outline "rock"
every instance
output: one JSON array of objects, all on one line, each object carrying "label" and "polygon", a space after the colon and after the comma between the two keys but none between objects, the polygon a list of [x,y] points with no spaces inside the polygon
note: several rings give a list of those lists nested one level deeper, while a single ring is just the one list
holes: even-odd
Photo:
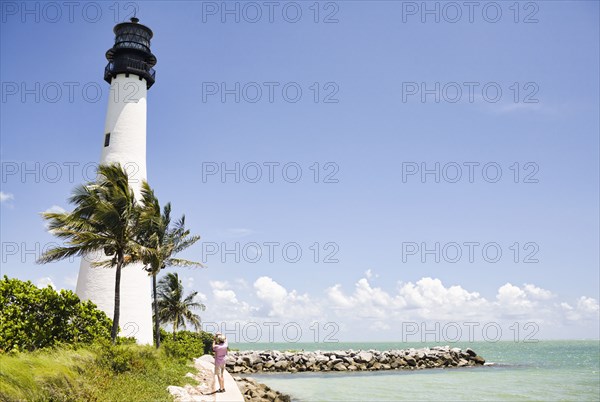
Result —
[{"label": "rock", "polygon": [[167,389],[168,392],[172,395],[177,398],[182,398],[188,395],[187,394],[187,393],[183,387],[173,386],[168,386]]},{"label": "rock", "polygon": [[248,356],[249,360],[248,358],[249,365],[253,366],[259,363],[262,363],[262,360],[259,354],[255,352]]},{"label": "rock", "polygon": [[469,356],[474,357],[478,355],[472,350],[473,349],[468,348],[465,351]]},{"label": "rock", "polygon": [[371,361],[373,358],[373,354],[369,352],[363,352],[365,351],[358,353],[355,357],[355,361],[363,363],[367,363]]},{"label": "rock", "polygon": [[276,391],[265,385],[258,382],[250,377],[244,378],[236,377],[235,379],[241,392],[244,397],[245,401],[268,402],[289,402],[292,400],[289,396]]},{"label": "rock", "polygon": [[408,364],[406,360],[404,358],[400,357],[396,358],[395,362],[398,366],[402,367],[407,365]]},{"label": "rock", "polygon": [[334,370],[339,371],[346,371],[348,370],[344,364],[340,361],[340,362],[336,364],[333,366]]},{"label": "rock", "polygon": [[406,356],[404,359],[409,366],[414,367],[417,365],[417,361],[411,356]]},{"label": "rock", "polygon": [[341,359],[334,359],[336,360],[331,360],[328,364],[328,365],[330,364],[334,366],[340,363],[343,363],[343,360]]},{"label": "rock", "polygon": [[286,360],[282,360],[275,363],[275,368],[279,370],[285,370],[288,368],[289,364],[290,363]]},{"label": "rock", "polygon": [[477,364],[482,365],[485,363],[485,359],[480,356],[477,355],[471,358],[471,360]]},{"label": "rock", "polygon": [[316,357],[316,361],[320,363],[327,362],[329,361],[329,358],[326,356],[321,355],[317,355]]}]

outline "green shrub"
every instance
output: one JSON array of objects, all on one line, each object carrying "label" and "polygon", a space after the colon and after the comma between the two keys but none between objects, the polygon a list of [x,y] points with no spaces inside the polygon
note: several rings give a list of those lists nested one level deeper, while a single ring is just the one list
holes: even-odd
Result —
[{"label": "green shrub", "polygon": [[0,317],[0,352],[7,352],[12,350],[23,351],[30,351],[63,343],[74,344],[89,344],[98,339],[109,339],[112,321],[90,301],[82,302],[72,291],[64,290],[58,292],[48,286],[42,290],[29,281],[25,282],[17,279],[10,279],[5,275],[0,282],[0,303],[2,310]]},{"label": "green shrub", "polygon": [[136,371],[143,370],[147,364],[155,364],[157,359],[153,346],[127,345],[114,345],[107,341],[102,341],[94,345],[96,352],[96,364],[100,367],[110,370],[114,373],[118,374],[130,371]]},{"label": "green shrub", "polygon": [[174,334],[161,330],[161,344],[167,356],[187,360],[199,357],[206,353],[212,353],[212,342],[213,338],[211,334],[202,331],[198,332],[184,331],[178,331],[174,340],[172,335]]}]

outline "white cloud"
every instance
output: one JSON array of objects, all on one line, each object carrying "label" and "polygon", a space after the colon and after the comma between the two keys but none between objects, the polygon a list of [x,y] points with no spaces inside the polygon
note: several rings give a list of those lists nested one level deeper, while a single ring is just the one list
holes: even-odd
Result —
[{"label": "white cloud", "polygon": [[374,278],[378,278],[379,276],[378,274],[374,274],[371,269],[366,269],[368,270],[364,272],[366,278],[369,279]]},{"label": "white cloud", "polygon": [[[489,301],[477,292],[467,290],[458,285],[446,286],[437,278],[424,277],[415,283],[400,283],[396,293],[391,293],[380,288],[372,286],[367,278],[362,278],[356,282],[354,292],[350,294],[345,293],[341,285],[337,284],[326,289],[326,296],[330,307],[340,315],[352,319],[369,319],[390,321],[397,320],[458,320],[473,319],[483,321],[523,318],[538,318],[542,316],[555,317],[557,308],[546,302],[555,296],[549,291],[531,284],[525,284],[522,288],[508,283],[499,288],[495,300]],[[589,307],[590,312],[594,310],[594,302],[587,300],[581,304]]]},{"label": "white cloud", "polygon": [[229,287],[229,283],[226,281],[210,281],[209,283],[212,289],[225,289]]},{"label": "white cloud", "polygon": [[486,305],[487,301],[476,292],[470,292],[464,289],[460,286],[455,286],[445,287],[441,281],[442,280],[426,277],[416,282],[416,284],[409,283],[401,286],[399,292],[400,296],[404,299],[409,307],[420,308],[426,316],[435,316],[442,312],[446,316],[458,312],[463,315],[469,311]]},{"label": "white cloud", "polygon": [[247,289],[249,286],[246,280],[242,278],[237,278],[236,277],[235,282],[239,288],[243,289]]},{"label": "white cloud", "polygon": [[411,282],[404,284],[400,282],[397,294],[391,294],[377,287],[372,287],[367,278],[360,279],[355,285],[354,294],[346,295],[339,284],[333,286],[326,290],[327,296],[332,306],[341,311],[345,311],[358,318],[387,319],[399,318],[404,319],[411,317],[430,318],[449,318],[455,315],[468,316],[473,310],[486,305],[486,301],[476,292],[471,293],[458,286],[445,287],[440,280],[427,277],[417,281],[415,285]]},{"label": "white cloud", "polygon": [[239,303],[238,302],[236,295],[236,294],[233,290],[213,289],[213,294],[217,302],[235,304]]},{"label": "white cloud", "polygon": [[45,288],[48,286],[49,286],[56,290],[56,286],[55,285],[50,277],[44,277],[37,279],[36,284],[36,286],[39,288]]},{"label": "white cloud", "polygon": [[4,202],[15,199],[14,198],[14,195],[11,193],[5,193],[1,191],[0,192],[0,202],[4,203]]},{"label": "white cloud", "polygon": [[[225,281],[209,281],[211,291],[206,303],[209,309],[206,319],[216,322],[226,321],[236,326],[245,322],[290,321],[305,323],[307,328],[315,322],[334,322],[350,336],[358,340],[370,337],[371,331],[376,331],[380,340],[391,339],[400,332],[406,322],[422,323],[433,329],[435,324],[474,322],[479,323],[479,330],[486,323],[499,323],[507,336],[514,333],[515,323],[520,323],[521,331],[525,331],[524,325],[535,325],[542,332],[567,336],[591,331],[598,325],[599,311],[598,300],[583,296],[571,303],[554,300],[558,297],[550,291],[530,283],[519,285],[504,283],[489,300],[476,291],[457,285],[446,285],[439,278],[425,277],[415,282],[399,282],[395,288],[384,288],[373,285],[367,277],[375,277],[372,271],[366,271],[364,277],[357,280],[349,290],[340,284],[314,290],[309,294],[301,294],[268,276],[262,276],[256,279],[250,288],[242,285],[246,282],[235,277]],[[469,331],[464,327],[465,335]]]},{"label": "white cloud", "polygon": [[212,300],[210,300],[204,295],[203,303],[205,303],[212,313],[215,320],[225,320],[229,319],[242,321],[250,319],[249,314],[250,314],[257,309],[251,306],[248,302],[238,300],[235,290],[229,289],[229,283],[225,281],[210,281],[209,284],[212,290]]},{"label": "white cloud", "polygon": [[52,206],[44,211],[44,213],[63,213],[67,211],[63,208],[57,205],[52,205]]},{"label": "white cloud", "polygon": [[269,317],[276,317],[300,319],[304,319],[313,317],[318,318],[321,312],[319,306],[311,300],[307,294],[299,295],[296,290],[288,291],[281,285],[269,277],[264,276],[257,279],[253,285],[258,299],[263,302]]},{"label": "white cloud", "polygon": [[565,302],[560,303],[560,308],[561,308],[565,318],[570,321],[591,320],[598,320],[599,316],[600,308],[597,300],[590,297],[583,296],[578,299],[575,307],[571,306],[569,303]]},{"label": "white cloud", "polygon": [[496,298],[498,300],[497,304],[500,306],[511,309],[518,309],[529,308],[532,306],[532,302],[528,300],[526,292],[521,289],[517,286],[515,286],[509,283],[504,284],[506,285],[501,286],[498,290]]},{"label": "white cloud", "polygon": [[535,299],[540,300],[548,300],[554,297],[554,296],[550,291],[534,286],[536,285],[529,284],[525,284],[524,287],[524,291],[530,296]]},{"label": "white cloud", "polygon": [[582,312],[588,314],[593,315],[597,315],[600,309],[598,301],[590,297],[581,296],[577,304],[577,309]]}]

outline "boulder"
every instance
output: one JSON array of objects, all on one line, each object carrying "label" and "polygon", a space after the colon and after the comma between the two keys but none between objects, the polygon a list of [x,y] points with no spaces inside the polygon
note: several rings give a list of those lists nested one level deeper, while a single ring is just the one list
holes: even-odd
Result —
[{"label": "boulder", "polygon": [[411,356],[406,356],[404,359],[409,366],[414,367],[417,365],[417,361]]},{"label": "boulder", "polygon": [[346,363],[350,365],[354,364],[354,359],[351,357],[342,357],[342,360]]},{"label": "boulder", "polygon": [[369,352],[362,351],[356,355],[354,359],[355,359],[355,361],[362,363],[366,363],[370,362],[373,358],[373,354]]},{"label": "boulder", "polygon": [[187,396],[187,393],[183,387],[173,386],[168,386],[167,389],[168,392],[175,397],[184,398]]},{"label": "boulder", "polygon": [[277,361],[274,366],[277,370],[285,370],[288,368],[289,364],[290,363],[286,360],[279,360],[281,361]]},{"label": "boulder", "polygon": [[477,364],[482,365],[485,363],[485,359],[480,356],[477,355],[469,359]]}]

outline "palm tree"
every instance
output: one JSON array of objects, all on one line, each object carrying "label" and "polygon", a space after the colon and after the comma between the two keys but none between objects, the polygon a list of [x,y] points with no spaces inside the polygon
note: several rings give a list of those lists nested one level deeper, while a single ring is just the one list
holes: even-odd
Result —
[{"label": "palm tree", "polygon": [[118,164],[99,166],[96,181],[77,187],[68,202],[76,205],[74,211],[59,213],[49,212],[41,214],[48,223],[50,232],[60,238],[65,239],[65,246],[60,246],[49,249],[39,258],[38,263],[46,263],[60,260],[74,256],[80,256],[102,250],[109,258],[104,261],[95,262],[92,266],[116,267],[113,324],[111,332],[112,340],[115,344],[118,332],[120,311],[120,291],[121,271],[124,266],[137,261],[143,252],[143,247],[136,240],[136,223],[139,217],[140,209],[137,203],[132,189],[129,184],[127,172]]},{"label": "palm tree", "polygon": [[143,208],[140,219],[140,242],[146,246],[143,260],[146,265],[146,269],[152,277],[153,295],[155,344],[158,349],[160,345],[160,318],[158,311],[157,283],[156,278],[161,269],[171,266],[181,267],[190,266],[202,267],[202,263],[171,257],[199,241],[200,236],[190,236],[190,231],[185,228],[185,214],[171,228],[171,203],[166,203],[161,214],[159,202],[153,190],[144,182],[142,188],[142,194]]},{"label": "palm tree", "polygon": [[175,340],[177,329],[181,328],[186,329],[186,321],[192,324],[196,330],[200,330],[200,317],[192,311],[196,309],[205,310],[204,304],[193,301],[198,292],[195,291],[184,297],[183,285],[177,273],[169,273],[158,282],[158,316],[161,322],[168,322],[173,323],[173,337]]}]

